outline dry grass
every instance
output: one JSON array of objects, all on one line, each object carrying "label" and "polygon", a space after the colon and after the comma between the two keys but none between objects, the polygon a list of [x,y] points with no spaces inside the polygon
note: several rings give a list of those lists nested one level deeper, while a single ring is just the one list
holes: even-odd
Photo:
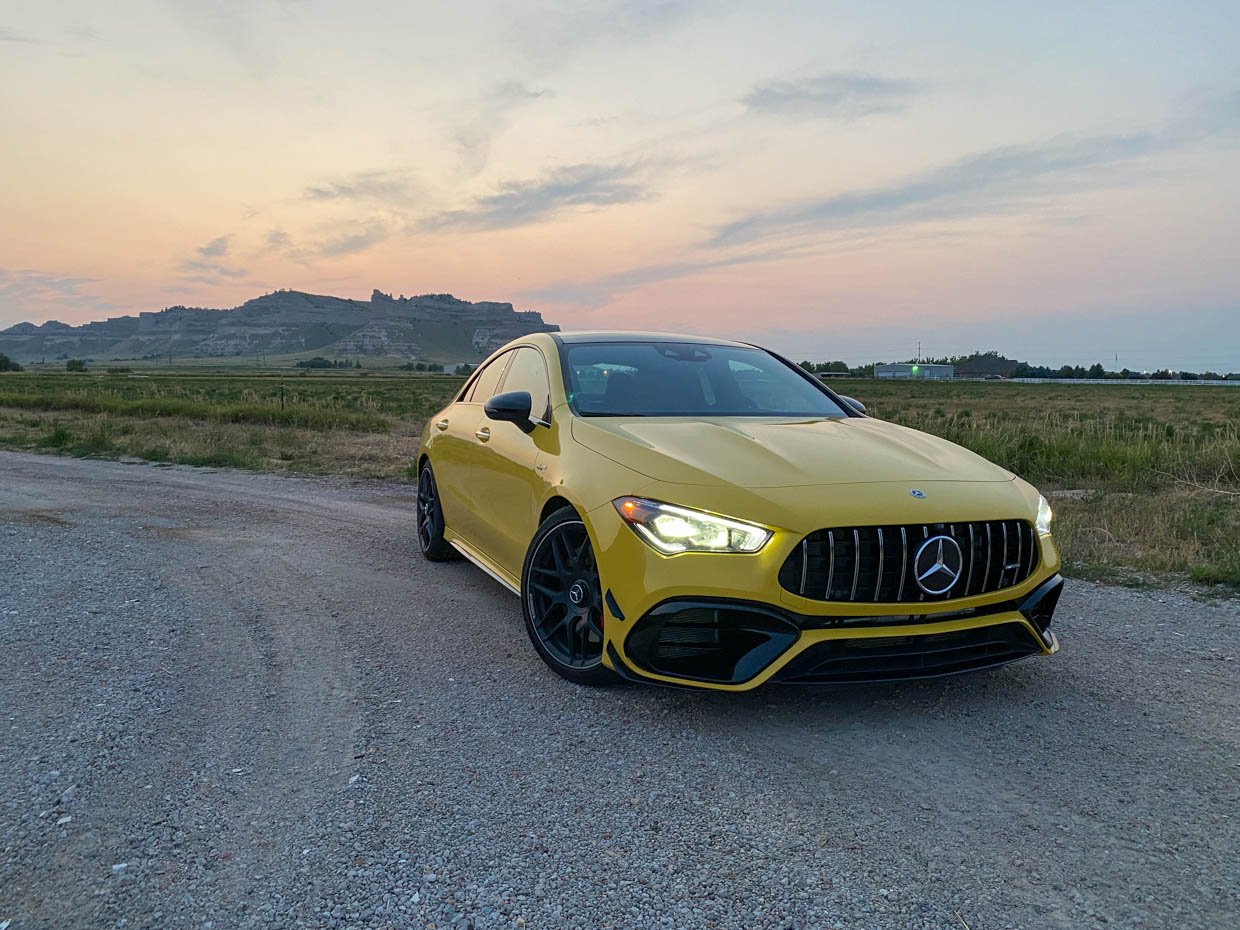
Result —
[{"label": "dry grass", "polygon": [[213,422],[174,417],[137,418],[106,414],[59,412],[37,413],[0,408],[0,446],[69,455],[114,458],[133,458],[156,462],[201,466],[232,467],[281,473],[334,474],[376,478],[405,476],[418,448],[419,432],[407,424],[398,424],[384,433]]},{"label": "dry grass", "polygon": [[1057,516],[1055,532],[1069,571],[1077,575],[1134,584],[1187,578],[1200,583],[1240,588],[1240,389],[1227,387],[967,383],[847,382],[844,394],[854,390],[874,414],[948,438],[1022,475],[1053,497]]},{"label": "dry grass", "polygon": [[[846,381],[833,386],[862,400],[873,414],[951,439],[1022,475],[1054,498],[1057,535],[1070,574],[1127,583],[1188,579],[1240,589],[1240,388]],[[18,374],[0,376],[0,445],[47,452],[286,472],[388,478],[409,478],[423,421],[454,393],[460,379],[335,373],[315,376],[190,375],[113,375]]]}]

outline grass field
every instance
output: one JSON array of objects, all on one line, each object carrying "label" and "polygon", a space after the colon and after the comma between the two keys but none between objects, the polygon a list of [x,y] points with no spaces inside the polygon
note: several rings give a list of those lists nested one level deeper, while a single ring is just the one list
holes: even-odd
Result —
[{"label": "grass field", "polygon": [[[949,438],[1024,476],[1049,494],[1057,511],[1056,533],[1072,574],[1133,584],[1182,579],[1240,590],[1240,389],[1226,387],[843,381],[833,387],[864,402],[871,414]],[[408,477],[423,422],[451,396],[461,379],[362,371],[300,374],[117,373],[24,373],[0,375],[0,446],[65,454],[138,458],[150,461],[367,477]]]}]

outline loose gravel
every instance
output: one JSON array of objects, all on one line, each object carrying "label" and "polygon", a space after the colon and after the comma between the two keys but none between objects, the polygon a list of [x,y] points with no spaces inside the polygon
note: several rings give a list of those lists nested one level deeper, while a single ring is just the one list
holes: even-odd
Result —
[{"label": "loose gravel", "polygon": [[989,673],[910,684],[827,689],[785,687],[729,696],[635,687],[589,691],[557,680],[525,641],[517,600],[467,563],[425,564],[415,551],[412,487],[0,454],[0,929],[67,928],[798,928],[969,930],[1118,927],[1233,928],[1240,925],[1239,609],[1235,603],[1071,583],[1057,617],[1063,653]]}]

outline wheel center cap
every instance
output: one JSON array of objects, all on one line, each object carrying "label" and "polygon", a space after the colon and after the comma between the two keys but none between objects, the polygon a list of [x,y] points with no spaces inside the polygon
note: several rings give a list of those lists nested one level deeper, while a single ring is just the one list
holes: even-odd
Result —
[{"label": "wheel center cap", "polygon": [[568,594],[569,599],[574,605],[579,606],[583,604],[587,599],[588,595],[588,590],[584,583],[580,581],[575,581],[569,589]]}]

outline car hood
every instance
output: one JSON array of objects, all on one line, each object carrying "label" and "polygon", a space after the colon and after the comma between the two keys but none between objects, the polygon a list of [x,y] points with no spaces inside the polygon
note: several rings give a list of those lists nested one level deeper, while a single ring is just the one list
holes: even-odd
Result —
[{"label": "car hood", "polygon": [[736,486],[748,488],[802,487],[869,482],[1010,481],[1014,475],[960,446],[931,435],[872,418],[812,419],[735,417],[704,419],[674,418],[590,417],[572,420],[571,436],[584,446],[632,470],[660,482],[706,486]]}]

